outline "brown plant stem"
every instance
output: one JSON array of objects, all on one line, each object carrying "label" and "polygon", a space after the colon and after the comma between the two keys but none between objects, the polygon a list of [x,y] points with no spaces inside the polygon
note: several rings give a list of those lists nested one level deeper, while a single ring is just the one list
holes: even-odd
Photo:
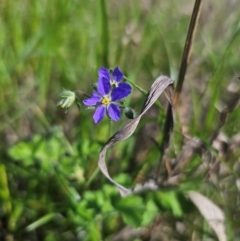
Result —
[{"label": "brown plant stem", "polygon": [[[197,26],[200,14],[203,1],[204,0],[196,0],[194,6],[189,26],[184,49],[181,61],[179,72],[178,79],[174,93],[172,106],[171,104],[169,104],[168,109],[166,116],[166,119],[163,130],[164,130],[162,141],[160,147],[161,155],[159,161],[159,162],[156,173],[156,177],[158,176],[164,153],[166,149],[169,144],[170,138],[173,128],[174,123],[173,114],[173,107],[176,111],[179,100],[179,96],[180,96],[184,80],[188,64],[191,52],[191,49]],[[169,171],[170,173],[169,167],[166,162],[166,168],[169,175]]]},{"label": "brown plant stem", "polygon": [[184,80],[188,64],[191,52],[191,49],[197,26],[200,14],[203,1],[204,0],[196,0],[194,6],[193,11],[190,22],[188,30],[188,33],[186,38],[185,45],[183,53],[179,72],[178,79],[174,95],[174,99],[173,104],[176,109],[179,100],[179,96],[180,96]]}]

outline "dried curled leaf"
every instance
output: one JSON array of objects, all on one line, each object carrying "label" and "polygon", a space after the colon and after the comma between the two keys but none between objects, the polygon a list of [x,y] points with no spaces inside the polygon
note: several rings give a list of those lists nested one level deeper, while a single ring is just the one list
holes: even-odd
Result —
[{"label": "dried curled leaf", "polygon": [[110,176],[108,172],[105,160],[106,152],[108,148],[114,145],[118,142],[126,139],[132,135],[138,125],[139,122],[141,118],[154,103],[168,86],[173,83],[173,80],[168,77],[164,76],[159,76],[154,82],[151,87],[150,91],[149,91],[144,104],[141,111],[140,115],[125,126],[114,134],[105,144],[99,154],[99,156],[98,165],[103,174],[116,186],[121,196],[125,196],[131,193],[132,191],[115,182]]},{"label": "dried curled leaf", "polygon": [[210,227],[214,230],[219,240],[220,241],[227,241],[226,233],[225,228],[225,217],[223,212],[219,207],[206,197],[199,193],[194,191],[189,191],[191,192],[188,192],[189,197],[198,209],[199,211],[208,223]]}]

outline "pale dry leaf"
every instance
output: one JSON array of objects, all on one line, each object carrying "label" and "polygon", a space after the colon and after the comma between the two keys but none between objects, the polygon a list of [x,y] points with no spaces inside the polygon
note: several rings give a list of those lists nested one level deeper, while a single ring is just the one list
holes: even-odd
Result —
[{"label": "pale dry leaf", "polygon": [[223,212],[219,207],[206,197],[203,195],[197,192],[193,191],[189,191],[188,193],[189,197],[191,200],[195,205],[204,218],[208,223],[210,227],[214,230],[219,240],[220,241],[227,241],[225,225],[225,216]]},{"label": "pale dry leaf", "polygon": [[154,103],[165,90],[169,85],[173,83],[173,80],[168,77],[164,76],[159,76],[154,82],[151,87],[150,91],[149,91],[144,104],[141,111],[140,115],[114,134],[105,144],[99,154],[98,166],[102,172],[108,179],[111,182],[116,186],[121,196],[125,196],[131,193],[132,192],[131,190],[124,187],[113,180],[109,175],[105,160],[106,153],[107,149],[114,145],[118,142],[126,139],[131,136],[137,127],[139,122],[141,118]]}]

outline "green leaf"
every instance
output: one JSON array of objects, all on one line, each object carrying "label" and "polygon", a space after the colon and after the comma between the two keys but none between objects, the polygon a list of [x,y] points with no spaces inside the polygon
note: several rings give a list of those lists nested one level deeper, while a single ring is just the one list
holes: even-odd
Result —
[{"label": "green leaf", "polygon": [[148,199],[146,206],[146,210],[143,214],[142,226],[144,226],[149,225],[158,214],[159,212],[159,210],[157,206],[154,202],[155,201],[149,200]]},{"label": "green leaf", "polygon": [[178,193],[175,191],[168,191],[164,192],[162,191],[158,191],[160,192],[156,192],[154,196],[155,196],[156,200],[156,201],[163,209],[171,211],[174,216],[177,217],[181,217],[183,216],[183,212],[181,204],[179,198]]},{"label": "green leaf", "polygon": [[88,238],[85,240],[97,241],[102,240],[101,235],[100,229],[99,228],[96,224],[95,222],[89,222],[88,225]]},{"label": "green leaf", "polygon": [[57,214],[55,213],[50,213],[46,215],[34,222],[26,227],[26,231],[30,232],[31,231],[32,231],[41,226],[52,220]]},{"label": "green leaf", "polygon": [[32,147],[30,143],[22,142],[19,143],[9,149],[8,154],[11,158],[15,160],[19,160],[24,161],[24,164],[27,165],[31,165],[32,163],[32,158],[31,160],[32,154]]},{"label": "green leaf", "polygon": [[135,227],[139,227],[141,225],[143,217],[143,214],[146,209],[146,208],[141,197],[135,196],[128,196],[126,197],[121,199],[115,206],[115,208],[119,211],[123,218],[124,222]]}]

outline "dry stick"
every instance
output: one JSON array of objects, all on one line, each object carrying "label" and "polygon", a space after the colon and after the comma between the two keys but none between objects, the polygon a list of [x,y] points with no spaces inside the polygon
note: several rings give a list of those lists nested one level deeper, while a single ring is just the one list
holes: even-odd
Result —
[{"label": "dry stick", "polygon": [[204,0],[196,0],[195,3],[190,23],[186,40],[181,62],[176,89],[174,95],[174,107],[178,107],[177,106],[179,100],[179,97],[181,92],[188,64],[192,45],[196,30],[200,14],[203,1]]},{"label": "dry stick", "polygon": [[[203,1],[204,0],[196,0],[194,6],[189,27],[188,32],[185,43],[184,51],[182,57],[176,88],[174,92],[173,104],[173,108],[170,103],[169,105],[164,126],[164,130],[160,151],[161,155],[159,161],[159,162],[156,173],[157,177],[159,172],[160,167],[160,163],[161,165],[164,154],[164,152],[169,144],[170,137],[173,127],[173,117],[172,108],[176,109],[178,103],[184,80],[191,51],[194,36],[195,36],[196,29],[200,14]],[[169,174],[169,169],[167,165],[166,166]]]}]

